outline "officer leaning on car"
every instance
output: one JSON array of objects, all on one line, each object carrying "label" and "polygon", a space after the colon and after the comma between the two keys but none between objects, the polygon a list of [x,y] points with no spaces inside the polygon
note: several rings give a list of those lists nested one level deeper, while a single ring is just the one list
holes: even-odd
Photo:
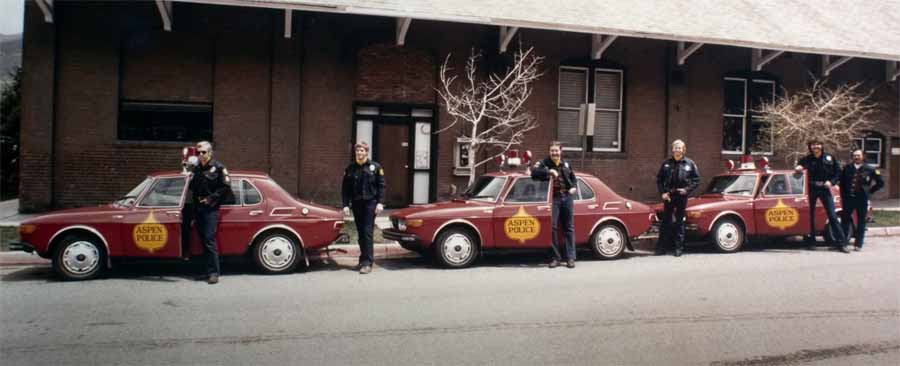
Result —
[{"label": "officer leaning on car", "polygon": [[852,152],[852,163],[845,166],[841,173],[840,180],[840,192],[843,204],[842,219],[842,230],[849,238],[853,212],[856,212],[858,220],[855,235],[855,250],[860,251],[863,245],[866,228],[866,219],[869,197],[884,186],[880,171],[872,166],[865,163],[863,151],[858,149]]},{"label": "officer leaning on car", "polygon": [[383,209],[385,183],[383,167],[378,163],[368,159],[369,145],[363,141],[354,146],[355,161],[346,166],[342,184],[342,191],[343,213],[348,216],[352,210],[357,229],[360,252],[358,269],[360,274],[367,274],[371,272],[374,261],[373,234],[375,218]]},{"label": "officer leaning on car", "polygon": [[686,206],[688,197],[700,184],[700,174],[696,164],[690,159],[685,156],[686,144],[680,139],[672,142],[672,156],[663,162],[658,172],[656,181],[658,190],[664,203],[663,216],[661,222],[660,233],[656,247],[656,255],[665,254],[665,249],[674,244],[675,251],[674,255],[677,257],[682,255],[685,235],[685,226],[684,222]]},{"label": "officer leaning on car", "polygon": [[843,251],[849,253],[849,248],[846,244],[846,239],[837,217],[831,187],[838,183],[840,175],[840,163],[830,154],[824,152],[822,141],[817,140],[811,140],[807,143],[809,154],[800,160],[795,170],[799,173],[807,169],[808,179],[810,213],[810,233],[806,240],[809,250],[816,250],[815,239],[816,230],[815,219],[815,214],[816,201],[821,200],[829,221],[828,225],[833,235],[834,244]]},{"label": "officer leaning on car", "polygon": [[561,143],[557,141],[552,141],[549,148],[549,156],[542,161],[537,163],[531,172],[532,180],[551,180],[553,196],[551,223],[552,247],[549,268],[556,268],[560,263],[561,257],[558,234],[558,228],[561,227],[564,235],[565,245],[565,259],[567,268],[574,268],[576,256],[574,241],[574,219],[573,196],[577,190],[575,174],[569,163],[561,159]]},{"label": "officer leaning on car", "polygon": [[[230,179],[226,168],[219,160],[212,159],[213,151],[211,143],[202,140],[195,145],[199,156],[199,164],[192,169],[192,175],[190,179],[189,188],[191,193],[193,210],[192,215],[196,222],[199,236],[204,246],[206,261],[206,275],[202,277],[210,284],[218,283],[219,279],[220,269],[216,236],[219,220],[219,207],[222,201],[227,199],[228,195],[233,195],[230,188]],[[188,227],[182,231],[190,231]]]}]

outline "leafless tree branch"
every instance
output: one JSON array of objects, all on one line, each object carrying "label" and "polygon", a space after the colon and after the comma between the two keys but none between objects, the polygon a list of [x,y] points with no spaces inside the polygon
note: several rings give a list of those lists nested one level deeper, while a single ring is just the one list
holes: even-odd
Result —
[{"label": "leafless tree branch", "polygon": [[503,75],[491,74],[483,79],[479,78],[477,67],[481,54],[473,49],[467,60],[465,68],[465,83],[457,83],[458,76],[449,74],[454,70],[449,66],[450,54],[445,60],[439,71],[441,83],[438,92],[448,113],[452,117],[450,124],[434,133],[442,133],[459,124],[460,134],[470,146],[469,152],[474,159],[480,151],[488,152],[489,158],[474,163],[469,176],[469,185],[474,182],[476,168],[490,161],[510,148],[523,142],[526,133],[539,125],[535,117],[524,109],[524,104],[532,93],[531,85],[543,74],[537,70],[543,59],[535,55],[532,47],[525,50],[520,50],[514,55],[513,62]]}]

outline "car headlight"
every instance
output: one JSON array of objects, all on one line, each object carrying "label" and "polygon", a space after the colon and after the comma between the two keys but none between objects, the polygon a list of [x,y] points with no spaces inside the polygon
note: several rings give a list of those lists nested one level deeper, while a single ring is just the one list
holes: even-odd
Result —
[{"label": "car headlight", "polygon": [[702,211],[688,211],[686,214],[687,217],[692,219],[696,219],[701,217],[702,215]]},{"label": "car headlight", "polygon": [[399,219],[397,222],[397,229],[400,231],[405,231],[407,227],[406,222],[404,219]]}]

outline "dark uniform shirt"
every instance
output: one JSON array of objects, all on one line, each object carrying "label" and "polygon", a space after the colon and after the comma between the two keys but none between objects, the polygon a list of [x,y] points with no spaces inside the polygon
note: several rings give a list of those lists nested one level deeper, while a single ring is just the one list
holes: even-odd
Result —
[{"label": "dark uniform shirt", "polygon": [[679,161],[671,157],[663,162],[657,175],[657,185],[659,193],[671,193],[679,189],[686,189],[686,195],[690,195],[700,184],[700,175],[699,170],[696,165],[691,159],[684,157]]},{"label": "dark uniform shirt", "polygon": [[831,155],[823,152],[817,159],[812,153],[800,160],[799,165],[806,169],[808,173],[809,185],[812,188],[825,188],[825,182],[831,182],[832,186],[838,184],[840,175],[840,163]]},{"label": "dark uniform shirt", "polygon": [[550,180],[552,176],[548,173],[551,169],[555,169],[559,174],[553,183],[554,194],[557,194],[561,192],[567,192],[572,188],[576,187],[577,181],[573,170],[568,162],[562,159],[557,165],[549,156],[540,162],[537,162],[531,172],[532,179],[539,180]]},{"label": "dark uniform shirt", "polygon": [[[222,200],[231,194],[230,185],[230,180],[227,170],[223,164],[213,158],[205,165],[201,164],[194,167],[192,171],[193,175],[189,184],[189,188],[192,193],[192,202],[199,207],[204,207],[217,208],[220,204]],[[199,203],[202,198],[207,198],[207,204]]]},{"label": "dark uniform shirt", "polygon": [[342,185],[342,197],[343,207],[350,207],[351,201],[358,200],[375,200],[383,205],[385,186],[384,172],[382,166],[378,163],[367,159],[362,165],[353,162],[346,167]]},{"label": "dark uniform shirt", "polygon": [[862,164],[858,169],[851,163],[846,166],[841,173],[840,180],[840,184],[841,194],[846,197],[860,197],[868,199],[869,195],[873,194],[884,186],[884,182],[882,178],[879,170],[868,164]]}]

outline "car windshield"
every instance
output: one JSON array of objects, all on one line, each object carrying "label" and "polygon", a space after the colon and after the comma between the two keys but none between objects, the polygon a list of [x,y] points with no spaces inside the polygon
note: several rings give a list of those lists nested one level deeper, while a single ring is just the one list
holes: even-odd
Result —
[{"label": "car windshield", "polygon": [[757,179],[757,175],[725,175],[715,177],[710,184],[706,192],[708,194],[718,194],[733,195],[752,196],[755,189]]},{"label": "car windshield", "polygon": [[150,177],[146,178],[138,185],[126,194],[115,201],[114,204],[121,205],[133,205],[138,196],[149,186],[152,181]]},{"label": "car windshield", "polygon": [[499,195],[506,181],[506,177],[480,176],[475,182],[464,194],[464,198],[472,200],[495,201]]}]

